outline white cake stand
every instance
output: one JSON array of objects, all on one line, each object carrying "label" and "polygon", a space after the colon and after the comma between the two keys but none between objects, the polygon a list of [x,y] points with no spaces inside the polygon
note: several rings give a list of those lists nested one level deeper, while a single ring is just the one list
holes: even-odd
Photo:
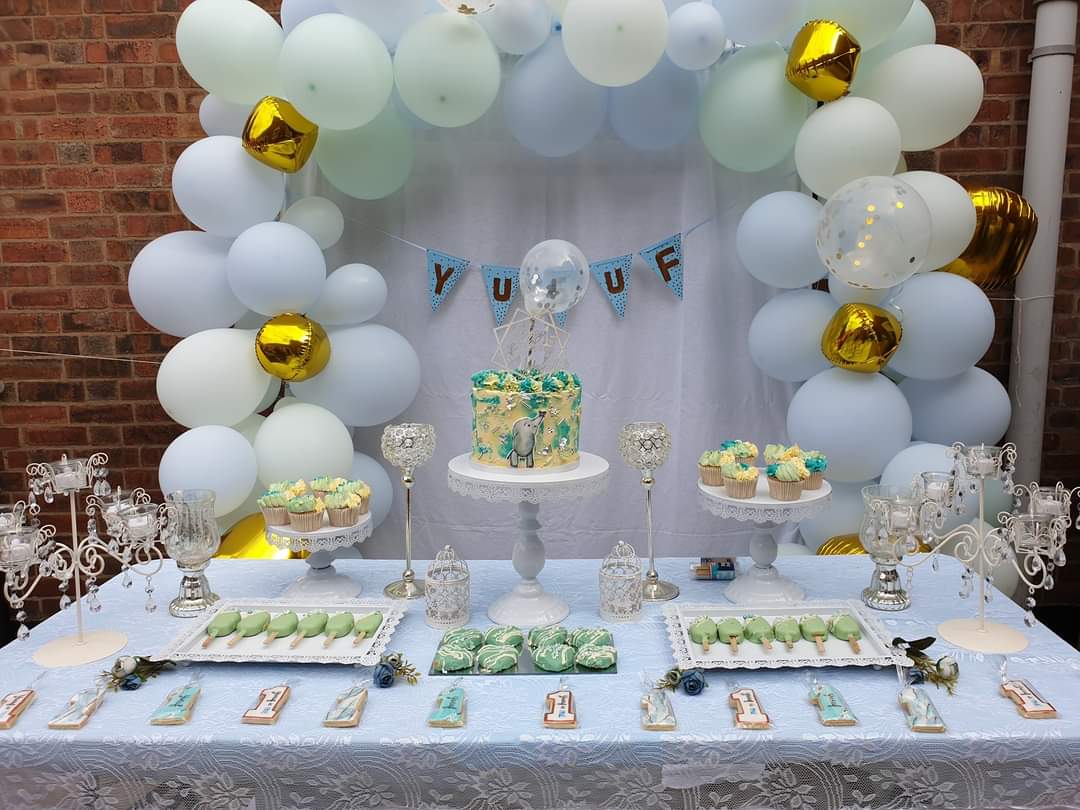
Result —
[{"label": "white cake stand", "polygon": [[513,567],[523,579],[512,591],[499,597],[488,607],[487,615],[495,623],[529,627],[551,624],[566,618],[570,610],[567,602],[555,594],[545,591],[537,578],[545,563],[545,548],[540,536],[539,505],[544,502],[588,498],[603,492],[607,488],[609,467],[607,460],[593,454],[581,453],[578,465],[572,469],[549,472],[535,470],[523,471],[475,465],[470,459],[470,453],[455,457],[448,463],[448,484],[451,491],[464,496],[494,502],[518,502],[520,535],[512,555]]},{"label": "white cake stand", "polygon": [[284,595],[296,597],[317,597],[349,599],[359,595],[361,591],[360,584],[348,576],[338,573],[332,564],[336,550],[361,543],[372,535],[373,528],[370,512],[363,515],[357,523],[349,527],[332,527],[324,514],[324,528],[314,532],[301,532],[289,526],[268,525],[265,534],[268,542],[276,547],[297,552],[310,552],[306,560],[310,567],[307,573],[298,579],[285,590]]},{"label": "white cake stand", "polygon": [[781,604],[799,601],[805,599],[805,592],[801,586],[781,575],[773,565],[778,553],[775,531],[779,525],[808,519],[822,512],[831,501],[831,486],[826,480],[818,490],[802,492],[798,501],[779,501],[769,496],[767,477],[760,476],[754,498],[738,499],[728,496],[724,488],[709,486],[698,480],[698,486],[702,507],[718,517],[756,523],[759,529],[751,540],[750,551],[754,565],[725,588],[725,597],[737,604]]}]

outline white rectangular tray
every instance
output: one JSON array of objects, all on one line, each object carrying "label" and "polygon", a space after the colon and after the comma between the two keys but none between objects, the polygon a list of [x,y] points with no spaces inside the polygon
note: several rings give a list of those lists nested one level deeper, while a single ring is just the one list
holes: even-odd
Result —
[{"label": "white rectangular tray", "polygon": [[[665,606],[664,612],[675,661],[680,668],[735,669],[871,666],[892,666],[897,663],[910,666],[910,660],[892,650],[884,627],[858,602],[851,600],[809,601],[780,606],[733,605],[728,603],[672,604]],[[829,637],[824,643],[825,655],[819,654],[815,642],[801,640],[794,643],[790,652],[782,642],[773,642],[771,653],[761,645],[744,640],[738,646],[737,654],[725,643],[710,644],[709,652],[705,653],[702,646],[691,641],[688,634],[689,625],[699,617],[708,616],[718,622],[722,619],[732,617],[742,620],[751,615],[760,615],[771,622],[778,618],[791,616],[798,619],[807,614],[819,615],[828,623],[829,617],[839,613],[848,613],[859,623],[863,636],[859,643],[861,650],[857,655],[847,641]]]},{"label": "white rectangular tray", "polygon": [[[299,598],[241,599],[219,601],[208,612],[191,623],[153,658],[180,661],[238,663],[342,664],[370,666],[377,664],[405,611],[401,604],[387,601],[363,599],[323,601]],[[207,649],[202,647],[208,625],[218,613],[232,610],[243,612],[266,611],[273,615],[292,610],[301,616],[320,610],[330,614],[346,611],[352,612],[358,617],[377,610],[383,614],[383,622],[375,635],[354,647],[352,637],[337,638],[328,649],[324,647],[325,636],[306,638],[294,648],[290,646],[293,638],[281,638],[268,646],[264,645],[265,634],[242,639],[233,647],[228,646],[228,638],[216,639]]]}]

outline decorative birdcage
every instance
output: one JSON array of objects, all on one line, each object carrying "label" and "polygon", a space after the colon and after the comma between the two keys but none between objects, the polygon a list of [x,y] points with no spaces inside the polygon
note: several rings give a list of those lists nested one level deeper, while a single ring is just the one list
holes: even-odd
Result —
[{"label": "decorative birdcage", "polygon": [[450,629],[464,626],[470,619],[470,575],[467,563],[458,557],[452,547],[448,545],[437,553],[427,570],[425,597],[425,620],[429,626],[438,629]]},{"label": "decorative birdcage", "polygon": [[639,620],[643,598],[642,579],[643,565],[634,548],[624,541],[619,541],[602,563],[599,573],[600,603],[600,614],[608,622],[633,622]]}]

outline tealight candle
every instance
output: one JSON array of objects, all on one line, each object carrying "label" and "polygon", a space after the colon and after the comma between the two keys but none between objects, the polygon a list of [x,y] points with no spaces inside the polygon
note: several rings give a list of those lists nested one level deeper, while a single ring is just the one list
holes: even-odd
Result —
[{"label": "tealight candle", "polygon": [[935,502],[940,502],[944,500],[948,491],[948,484],[943,481],[932,481],[926,484],[925,489],[926,494],[929,499]]},{"label": "tealight candle", "polygon": [[78,471],[71,471],[55,474],[53,477],[53,486],[55,490],[62,492],[81,489],[85,486],[85,477],[81,475]]}]

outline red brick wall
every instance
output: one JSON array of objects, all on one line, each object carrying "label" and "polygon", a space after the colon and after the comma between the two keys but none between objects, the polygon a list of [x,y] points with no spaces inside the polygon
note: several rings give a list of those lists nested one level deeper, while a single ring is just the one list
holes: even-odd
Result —
[{"label": "red brick wall", "polygon": [[[0,0],[0,347],[145,360],[157,360],[176,340],[158,334],[132,310],[125,285],[129,261],[149,239],[187,226],[169,195],[170,166],[187,143],[202,135],[196,113],[202,94],[180,66],[171,36],[182,4],[177,0]],[[155,401],[153,364],[12,356],[0,353],[0,490],[22,492],[28,459],[91,448],[108,449],[123,487],[156,486],[156,464],[164,447],[179,431]],[[969,51],[986,75],[986,100],[975,124],[954,143],[935,152],[908,156],[910,167],[940,170],[968,183],[993,183],[1021,189],[1033,14],[1030,0],[929,0],[939,27],[939,42]],[[1080,300],[1080,151],[1070,155],[1046,441],[1046,476],[1080,484],[1075,468],[1080,449],[1080,318],[1076,317]],[[983,364],[1004,380],[1007,376],[1011,307],[999,302],[999,338]],[[1071,146],[1080,142],[1080,123],[1072,124]]]}]

